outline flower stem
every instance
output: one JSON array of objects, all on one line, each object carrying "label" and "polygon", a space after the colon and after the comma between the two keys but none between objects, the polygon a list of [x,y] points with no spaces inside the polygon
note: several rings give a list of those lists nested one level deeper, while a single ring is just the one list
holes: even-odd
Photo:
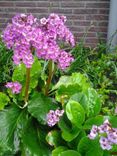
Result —
[{"label": "flower stem", "polygon": [[28,93],[30,81],[30,68],[26,68],[26,80],[25,93],[25,97],[24,100],[26,104],[28,100]]},{"label": "flower stem", "polygon": [[47,97],[49,90],[50,86],[53,75],[54,71],[52,66],[53,64],[52,60],[50,60],[48,65],[49,73],[48,77],[45,88],[45,94]]},{"label": "flower stem", "polygon": [[111,152],[112,155],[117,155],[117,152]]}]

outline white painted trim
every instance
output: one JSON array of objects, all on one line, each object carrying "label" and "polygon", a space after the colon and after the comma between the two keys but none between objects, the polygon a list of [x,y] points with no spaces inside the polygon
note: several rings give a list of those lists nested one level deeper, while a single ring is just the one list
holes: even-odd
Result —
[{"label": "white painted trim", "polygon": [[114,36],[112,41],[112,44],[110,48],[111,49],[113,49],[116,45],[117,47],[117,32],[115,35],[114,34],[117,30],[117,0],[110,0],[110,7],[109,20],[108,29],[107,40],[109,45],[109,41],[112,36],[113,34]]}]

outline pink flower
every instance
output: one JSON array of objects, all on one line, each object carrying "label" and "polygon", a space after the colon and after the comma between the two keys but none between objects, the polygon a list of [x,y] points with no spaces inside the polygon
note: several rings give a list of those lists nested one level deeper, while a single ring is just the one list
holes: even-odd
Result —
[{"label": "pink flower", "polygon": [[8,82],[5,86],[10,89],[11,89],[13,94],[17,94],[21,92],[22,86],[19,82]]},{"label": "pink flower", "polygon": [[50,110],[48,114],[47,115],[47,124],[51,127],[58,123],[60,119],[61,115],[62,116],[64,112],[64,110],[62,110],[56,109],[58,110],[53,111],[55,110]]},{"label": "pink flower", "polygon": [[62,50],[59,57],[58,58],[58,67],[63,70],[64,70],[68,67],[69,67],[71,62],[73,62],[74,58],[71,56],[72,55]]},{"label": "pink flower", "polygon": [[[4,41],[9,49],[13,49],[14,53],[13,58],[14,63],[17,65],[21,63],[22,61],[26,66],[27,68],[31,68],[32,65],[34,61],[33,56],[31,49],[33,48],[35,52],[37,57],[43,59],[48,60],[52,60],[56,63],[58,63],[59,68],[64,70],[65,68],[69,66],[73,59],[71,55],[65,52],[61,52],[58,42],[60,40],[64,41],[72,45],[73,47],[75,44],[74,37],[68,28],[66,27],[65,22],[67,20],[65,16],[60,16],[56,14],[52,13],[48,18],[43,17],[45,18],[40,19],[40,22],[37,22],[37,20],[33,15],[29,14],[30,15],[22,14],[18,14],[12,19],[12,23],[8,25],[4,31],[2,36]],[[65,59],[63,58],[65,55]]]},{"label": "pink flower", "polygon": [[41,24],[44,25],[46,24],[48,20],[45,18],[41,18],[40,21]]}]

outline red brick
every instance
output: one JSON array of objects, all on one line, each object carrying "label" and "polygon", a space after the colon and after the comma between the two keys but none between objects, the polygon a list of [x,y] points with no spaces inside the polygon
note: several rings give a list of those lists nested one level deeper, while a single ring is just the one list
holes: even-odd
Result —
[{"label": "red brick", "polygon": [[85,4],[84,3],[74,2],[76,3],[72,2],[69,2],[65,1],[67,2],[62,2],[61,5],[61,7],[65,7],[74,8],[80,8],[81,6],[81,8],[85,6]]},{"label": "red brick", "polygon": [[101,26],[108,26],[108,22],[106,21],[100,21],[98,25]]},{"label": "red brick", "polygon": [[7,21],[8,20],[4,18],[0,18],[0,23],[6,23]]},{"label": "red brick", "polygon": [[0,23],[0,28],[5,28],[7,24],[5,23]]},{"label": "red brick", "polygon": [[75,14],[71,15],[69,15],[68,13],[67,18],[73,20],[73,21],[78,20],[84,20],[85,18],[85,16],[81,14],[82,15],[73,15]]},{"label": "red brick", "polygon": [[33,13],[33,15],[39,19],[44,17],[48,17],[48,13],[43,13],[39,14],[37,13]]},{"label": "red brick", "polygon": [[98,13],[98,9],[74,9],[73,12],[75,14],[97,14]]},{"label": "red brick", "polygon": [[108,18],[108,15],[106,14],[102,15],[98,14],[99,15],[86,15],[86,20],[97,20],[101,21],[102,20],[106,20],[107,22]]},{"label": "red brick", "polygon": [[[67,16],[68,21],[66,23],[67,25],[74,34],[77,42],[78,41],[79,41],[86,32],[87,29],[89,29],[87,33],[86,40],[86,46],[89,45],[93,46],[97,44],[98,40],[99,37],[103,39],[106,39],[107,35],[108,17],[109,11],[109,1],[111,0],[0,0],[0,30],[5,27],[7,22],[11,22],[11,18],[17,13],[19,12],[26,13],[31,13],[38,18],[47,17],[50,12],[54,12],[59,14],[63,14]],[[91,28],[90,25],[93,21],[93,25]]]},{"label": "red brick", "polygon": [[99,8],[99,14],[109,14],[109,9],[102,9],[100,10]]},{"label": "red brick", "polygon": [[66,25],[70,26],[74,23],[72,21],[67,20]]},{"label": "red brick", "polygon": [[8,8],[4,9],[6,12],[11,13],[24,13],[25,11],[25,7],[24,9],[22,8],[18,8],[12,7],[14,8]]},{"label": "red brick", "polygon": [[26,10],[28,11],[26,12],[31,13],[48,13],[48,9],[44,8],[30,8]]},{"label": "red brick", "polygon": [[45,1],[43,2],[35,2],[36,6],[39,7],[50,7],[50,3],[47,1],[48,2]]},{"label": "red brick", "polygon": [[99,40],[95,37],[87,37],[89,38],[85,38],[85,42],[88,43],[98,43]]},{"label": "red brick", "polygon": [[36,7],[36,3],[34,2],[18,2],[20,1],[17,2],[16,0],[15,5],[17,7]]},{"label": "red brick", "polygon": [[108,8],[109,8],[109,3],[103,3],[97,2],[99,3],[86,3],[86,8],[105,8],[103,7]]},{"label": "red brick", "polygon": [[97,43],[86,43],[85,41],[85,47],[95,48],[97,45]]},{"label": "red brick", "polygon": [[58,2],[50,2],[50,7],[59,7],[60,3]]},{"label": "red brick", "polygon": [[91,23],[93,22],[89,21],[83,20],[85,21],[73,21],[74,26],[75,25],[82,26],[90,26],[91,24],[96,25],[98,24],[95,22]]},{"label": "red brick", "polygon": [[[85,32],[81,32],[77,33],[74,33],[74,35],[80,37],[78,38],[82,38],[85,34]],[[96,37],[96,33],[94,32],[92,33],[87,33],[87,35],[85,36],[90,37]]]},{"label": "red brick", "polygon": [[50,8],[50,12],[58,13],[63,14],[71,14],[72,12],[72,10],[71,9],[67,9],[57,8]]},{"label": "red brick", "polygon": [[83,32],[84,31],[84,27],[72,26],[69,27],[72,31],[77,32]]},{"label": "red brick", "polygon": [[0,7],[13,7],[14,6],[14,2],[0,2]]},{"label": "red brick", "polygon": [[0,17],[4,18],[8,18],[8,19],[12,18],[15,14],[16,13],[0,13]]},{"label": "red brick", "polygon": [[93,27],[91,28],[90,28],[89,32],[107,32],[107,27]]},{"label": "red brick", "polygon": [[97,33],[97,37],[100,38],[106,39],[107,37],[107,33],[103,33],[105,32],[101,33]]}]

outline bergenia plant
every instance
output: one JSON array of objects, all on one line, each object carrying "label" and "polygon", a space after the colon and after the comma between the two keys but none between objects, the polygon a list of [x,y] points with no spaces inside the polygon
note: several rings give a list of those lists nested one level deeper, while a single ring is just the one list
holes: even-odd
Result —
[{"label": "bergenia plant", "polygon": [[[4,93],[0,92],[0,156],[14,156],[18,155],[25,156],[66,156],[67,154],[73,156],[105,156],[111,154],[116,154],[117,148],[117,129],[116,116],[104,116],[100,113],[101,109],[101,101],[99,96],[95,89],[93,89],[92,85],[86,76],[81,73],[76,72],[71,75],[64,75],[67,69],[74,60],[73,56],[62,48],[61,43],[63,42],[67,45],[74,47],[75,43],[74,37],[65,24],[66,20],[67,20],[65,16],[60,16],[53,13],[47,18],[43,18],[39,20],[32,15],[21,14],[17,14],[7,26],[2,33],[2,39],[8,49],[13,50],[13,54],[14,72],[13,70],[11,81],[6,83]],[[58,75],[60,76],[58,80]]]}]

